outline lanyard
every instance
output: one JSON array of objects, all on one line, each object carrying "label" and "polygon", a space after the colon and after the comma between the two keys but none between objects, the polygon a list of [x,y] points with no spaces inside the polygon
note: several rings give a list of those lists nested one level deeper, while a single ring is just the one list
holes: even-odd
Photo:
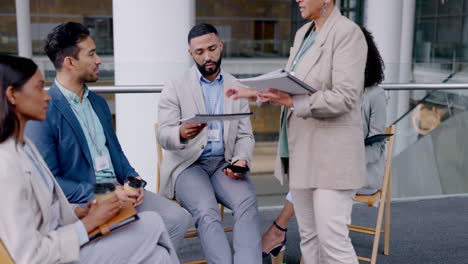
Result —
[{"label": "lanyard", "polygon": [[[94,124],[93,120],[89,120],[92,122],[89,124],[87,119],[79,113],[77,109],[74,108],[76,107],[72,105],[72,109],[76,116],[81,120],[85,127],[85,131],[83,132],[87,133],[91,140],[99,156],[102,156],[103,152],[103,150],[99,147],[97,138],[96,134],[97,130]],[[82,102],[86,105],[83,107],[83,111],[85,110],[84,107],[86,107],[90,114],[92,112],[92,108],[90,103],[87,99]],[[94,119],[92,113],[90,115],[91,119],[93,119]]]}]

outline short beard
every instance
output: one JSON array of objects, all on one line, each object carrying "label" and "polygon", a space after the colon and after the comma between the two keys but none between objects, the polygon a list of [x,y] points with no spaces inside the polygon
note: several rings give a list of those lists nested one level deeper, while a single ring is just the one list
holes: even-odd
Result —
[{"label": "short beard", "polygon": [[93,83],[98,81],[99,80],[99,76],[93,77],[95,76],[89,76],[81,78],[83,83],[85,84],[86,83]]},{"label": "short beard", "polygon": [[[219,69],[221,64],[222,58],[221,56],[218,61],[211,61],[211,60],[206,62],[202,65],[199,64],[195,61],[196,64],[198,69],[203,76],[210,76],[218,72]],[[214,63],[215,65],[215,67],[211,70],[206,70],[205,66],[209,63]]]}]

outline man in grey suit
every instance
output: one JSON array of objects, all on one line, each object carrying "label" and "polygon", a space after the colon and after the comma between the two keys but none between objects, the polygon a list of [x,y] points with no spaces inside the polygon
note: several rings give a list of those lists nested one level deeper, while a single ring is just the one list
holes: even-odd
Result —
[{"label": "man in grey suit", "polygon": [[[158,141],[166,151],[161,168],[161,194],[169,198],[175,198],[191,213],[194,218],[205,256],[209,263],[261,263],[261,242],[259,229],[257,203],[253,186],[247,173],[236,173],[224,167],[230,164],[242,167],[249,167],[254,146],[254,139],[249,118],[232,121],[216,121],[205,124],[191,124],[179,121],[197,114],[225,114],[250,111],[247,100],[232,100],[224,97],[224,90],[236,84],[236,78],[220,69],[223,45],[215,28],[208,24],[198,24],[191,29],[188,36],[189,54],[193,57],[195,64],[178,79],[169,81],[162,93],[159,105],[159,118]],[[217,205],[218,201],[231,209],[234,216],[234,254],[232,253],[222,225],[220,214]]]}]

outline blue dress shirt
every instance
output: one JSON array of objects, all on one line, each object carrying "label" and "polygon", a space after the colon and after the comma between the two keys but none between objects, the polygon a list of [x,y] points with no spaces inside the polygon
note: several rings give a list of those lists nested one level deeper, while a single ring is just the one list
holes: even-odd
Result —
[{"label": "blue dress shirt", "polygon": [[[203,77],[201,73],[197,70],[197,74],[199,78],[200,85],[202,88],[205,103],[205,107],[208,114],[224,114],[224,97],[223,76],[221,70],[216,78],[212,82]],[[209,122],[206,129],[211,130],[218,130],[220,141],[208,141],[206,147],[202,153],[201,157],[218,156],[224,156],[224,142],[223,137],[224,125],[222,121],[215,121]]]}]

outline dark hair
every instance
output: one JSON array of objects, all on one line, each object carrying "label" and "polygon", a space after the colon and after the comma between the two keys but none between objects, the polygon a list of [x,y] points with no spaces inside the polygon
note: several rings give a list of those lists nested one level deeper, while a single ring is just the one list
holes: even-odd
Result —
[{"label": "dark hair", "polygon": [[83,25],[79,23],[73,22],[67,22],[59,25],[54,28],[46,37],[44,50],[47,55],[54,65],[56,69],[60,69],[62,67],[63,61],[65,57],[70,56],[76,58],[79,52],[79,48],[77,44],[89,36],[90,34],[89,30]]},{"label": "dark hair", "polygon": [[210,24],[205,23],[201,23],[196,25],[189,31],[188,38],[188,43],[190,44],[191,39],[208,34],[213,33],[217,36],[218,36],[218,32],[214,26]]},{"label": "dark hair", "polygon": [[361,26],[361,29],[365,37],[367,43],[368,49],[367,59],[366,61],[365,74],[364,87],[369,87],[377,85],[383,82],[385,77],[384,72],[385,66],[383,60],[375,43],[372,34],[365,28]]},{"label": "dark hair", "polygon": [[13,108],[6,95],[7,88],[11,86],[16,90],[20,90],[25,83],[36,73],[38,67],[31,59],[20,57],[5,55],[0,55],[0,143],[1,143],[11,136],[14,132],[16,127],[19,126],[19,121]]}]

